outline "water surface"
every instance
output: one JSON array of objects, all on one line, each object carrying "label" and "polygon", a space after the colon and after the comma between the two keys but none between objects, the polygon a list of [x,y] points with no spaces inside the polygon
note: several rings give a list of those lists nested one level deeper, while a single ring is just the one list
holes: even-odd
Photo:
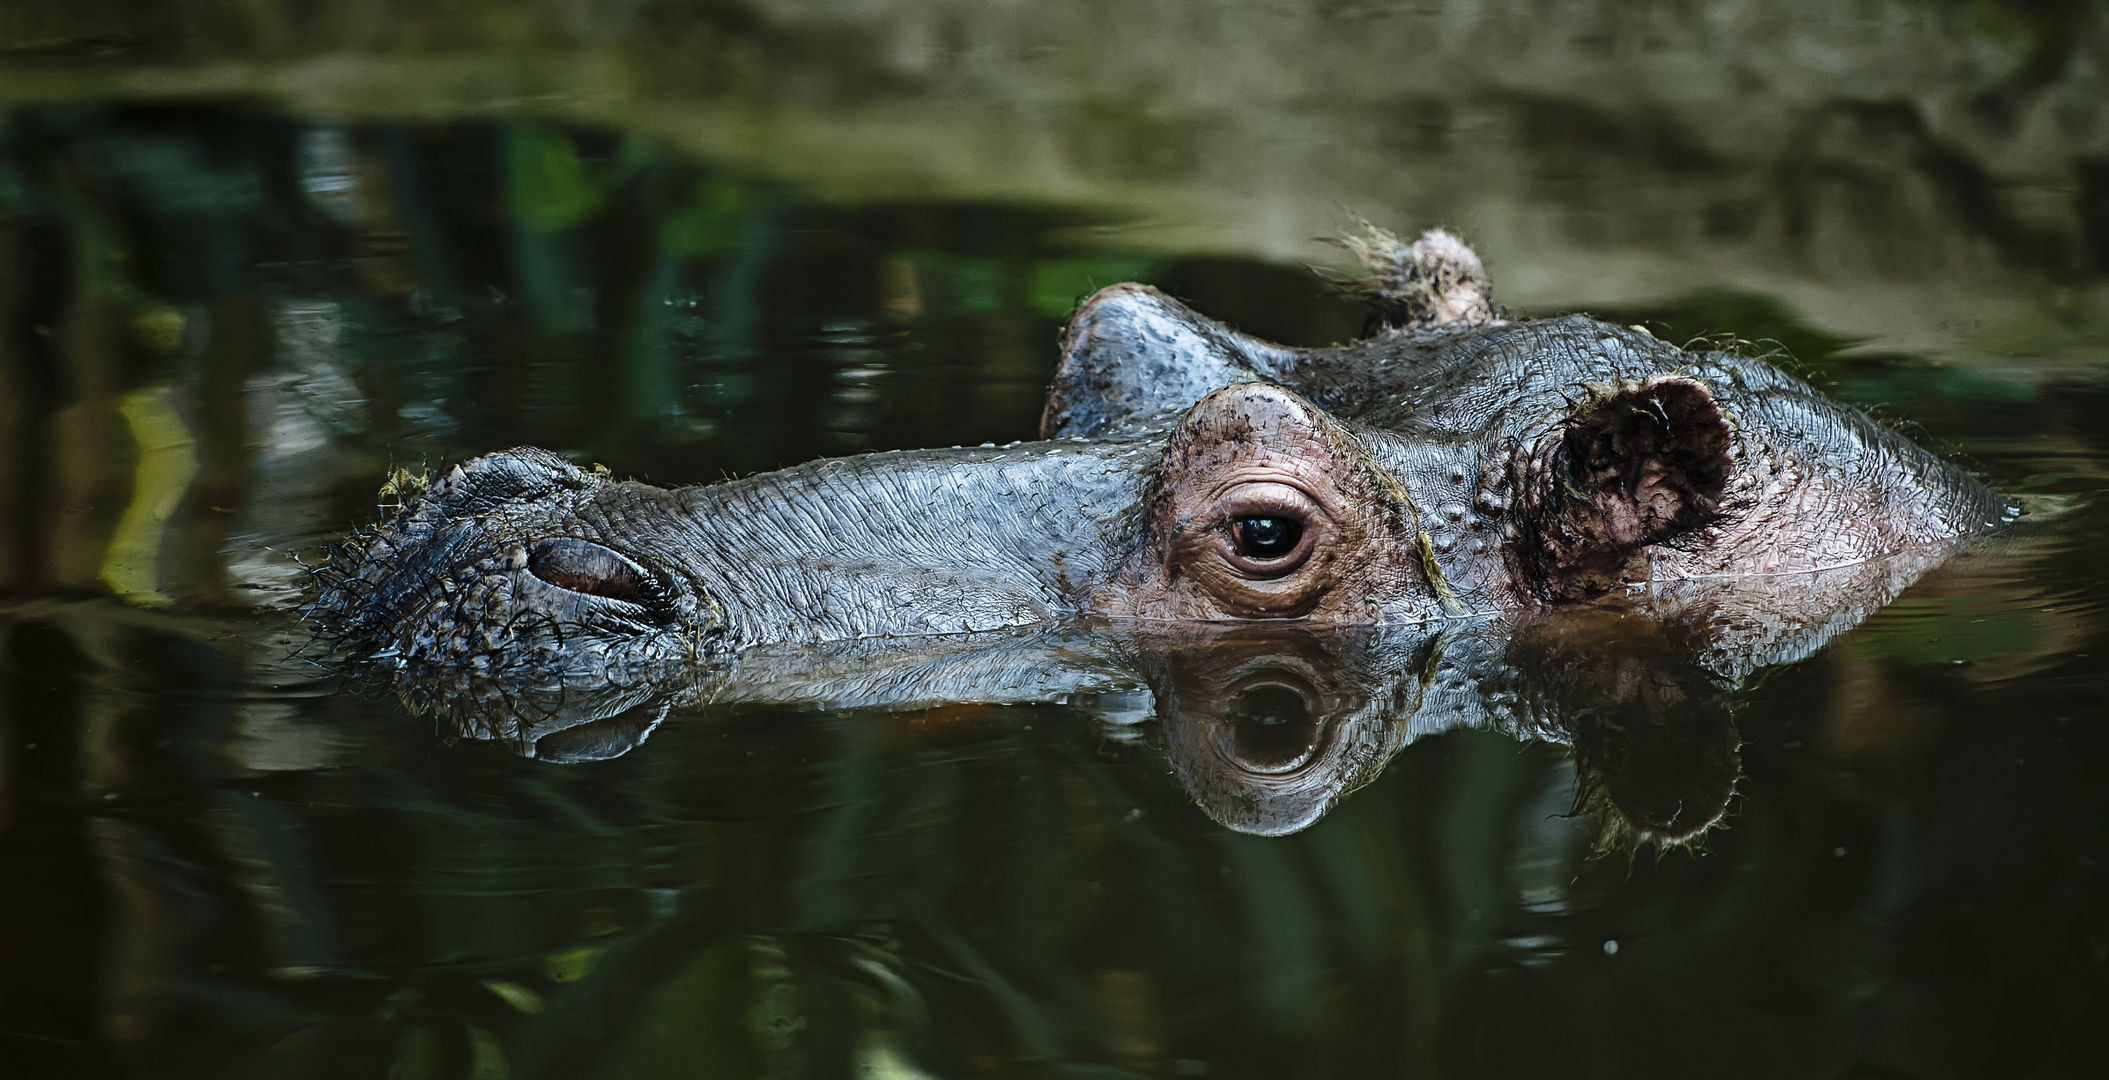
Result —
[{"label": "water surface", "polygon": [[[361,1076],[1873,1076],[2090,1075],[2109,1065],[2109,786],[2102,484],[2109,473],[2109,383],[2082,350],[1923,355],[1813,322],[1791,296],[1717,282],[1596,310],[1674,341],[1723,334],[1767,351],[1974,468],[2030,511],[2019,525],[1944,567],[1812,657],[1647,714],[1728,753],[1644,753],[1688,744],[1439,724],[1398,735],[1351,792],[1280,831],[1214,797],[1164,687],[1204,685],[1245,761],[1287,760],[1306,749],[1304,727],[1419,677],[1435,646],[1246,641],[1187,650],[1144,675],[1018,704],[682,705],[630,753],[566,765],[451,732],[303,654],[301,559],[374,516],[384,482],[524,442],[665,484],[704,482],[835,453],[1023,439],[1034,429],[1063,316],[1096,285],[1144,279],[1246,330],[1301,345],[1352,338],[1363,317],[1297,264],[1135,239],[1105,201],[839,194],[738,158],[699,156],[636,130],[528,116],[342,121],[256,101],[93,99],[17,107],[0,136],[0,1058],[10,1075]],[[1636,844],[1646,793],[1605,796],[1607,768],[1689,780],[1726,767],[1720,823],[1682,844]]]}]

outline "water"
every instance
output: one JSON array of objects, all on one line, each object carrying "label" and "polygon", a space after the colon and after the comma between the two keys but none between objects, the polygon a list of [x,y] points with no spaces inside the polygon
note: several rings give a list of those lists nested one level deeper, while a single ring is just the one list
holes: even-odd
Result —
[{"label": "water", "polygon": [[[994,15],[895,21],[872,60],[797,13],[769,15],[809,51],[756,52],[761,89],[698,89],[682,66],[610,71],[546,41],[645,35],[611,7],[505,45],[391,54],[381,23],[280,16],[305,38],[206,34],[140,17],[96,38],[92,13],[51,11],[12,75],[0,154],[0,1071],[10,1076],[632,1077],[637,1076],[2077,1076],[2109,1069],[2109,787],[2103,500],[2109,465],[2100,193],[2079,167],[2069,230],[1997,172],[2089,156],[2086,65],[2068,56],[2041,86],[1987,80],[2021,119],[2059,109],[2065,134],[1997,141],[1881,106],[1809,106],[1753,51],[1741,94],[1810,123],[1775,171],[1661,135],[1721,107],[1698,80],[1659,113],[1611,104],[1571,71],[1692,54],[1675,23],[1662,50],[1510,31],[1547,81],[1513,106],[1445,84],[1373,90],[1336,63],[1323,109],[1198,65],[1144,95],[1082,94],[1057,125],[1017,124],[1015,161],[986,108],[1030,109],[1051,64],[1089,66],[1063,26],[1008,27],[1068,49],[1046,62],[990,45]],[[1809,658],[1660,713],[1732,750],[1663,756],[1672,790],[1724,765],[1737,778],[1720,823],[1686,846],[1636,848],[1605,821],[1647,797],[1607,781],[1653,745],[1437,729],[1397,743],[1305,829],[1255,836],[1196,779],[1197,750],[1151,683],[1216,687],[1251,761],[1299,753],[1298,725],[1334,723],[1427,659],[1425,643],[1205,642],[1159,673],[1014,705],[682,706],[628,754],[563,765],[448,732],[302,657],[300,558],[372,518],[388,477],[526,442],[664,484],[703,482],[836,453],[1024,438],[1034,430],[1063,315],[1096,284],[1146,279],[1252,332],[1303,345],[1354,337],[1363,317],[1298,265],[1341,206],[1467,226],[1508,303],[1757,343],[2019,496],[2030,514]],[[1909,50],[2028,58],[2038,16],[2092,48],[2069,13],[2016,8],[2011,21],[1930,28],[1909,11],[1773,36],[1855,50],[1867,94]],[[1455,56],[1485,56],[1492,25],[1433,10],[1347,23],[1377,43],[1438,18]],[[1207,43],[1284,33],[1294,15],[1248,13],[1180,33]],[[651,31],[728,56],[752,35],[729,17]],[[761,146],[723,134],[772,101],[815,111]],[[1180,110],[1232,90],[1273,104],[1209,127]],[[1750,19],[1724,30],[1731,51],[1772,33]],[[1752,105],[1751,143],[1793,126]],[[370,50],[371,63],[326,68],[333,49]]]}]

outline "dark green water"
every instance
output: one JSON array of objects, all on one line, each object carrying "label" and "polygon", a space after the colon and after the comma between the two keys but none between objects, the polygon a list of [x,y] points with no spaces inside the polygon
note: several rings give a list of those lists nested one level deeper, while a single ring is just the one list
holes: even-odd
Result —
[{"label": "dark green water", "polygon": [[2025,500],[2031,516],[1819,653],[1736,692],[1742,775],[1725,821],[1690,848],[1599,853],[1568,748],[1466,729],[1416,740],[1316,826],[1286,837],[1241,836],[1214,823],[1171,775],[1161,733],[1058,704],[851,711],[685,710],[623,758],[561,767],[459,740],[299,658],[300,556],[370,519],[387,474],[529,442],[664,484],[700,482],[836,453],[1029,437],[1070,305],[1097,284],[1145,279],[1246,330],[1302,345],[1353,337],[1363,317],[1297,266],[1088,242],[1109,213],[1037,202],[845,201],[613,130],[522,120],[326,123],[249,103],[25,106],[0,129],[0,1075],[17,1076],[650,1077],[2089,1076],[2109,1068],[2109,650],[2101,493],[2109,470],[2109,381],[2099,367],[2020,354],[1952,364],[1866,348],[1802,321],[1785,299],[1708,283],[1670,301],[1599,313],[1675,340],[1711,333],[1776,343],[1837,395],[1896,419]]}]

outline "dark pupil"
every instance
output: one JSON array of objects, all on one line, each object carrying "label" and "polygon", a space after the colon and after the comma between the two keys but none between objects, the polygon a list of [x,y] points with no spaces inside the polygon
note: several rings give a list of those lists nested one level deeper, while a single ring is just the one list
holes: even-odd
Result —
[{"label": "dark pupil", "polygon": [[1294,519],[1270,517],[1249,517],[1233,522],[1233,535],[1239,553],[1249,558],[1260,560],[1273,560],[1287,555],[1295,549],[1301,537],[1302,524]]}]

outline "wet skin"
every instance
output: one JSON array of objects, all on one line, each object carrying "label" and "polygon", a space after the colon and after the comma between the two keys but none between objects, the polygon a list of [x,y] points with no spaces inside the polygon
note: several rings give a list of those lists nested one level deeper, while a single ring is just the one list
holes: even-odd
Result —
[{"label": "wet skin", "polygon": [[1522,616],[1635,589],[1726,579],[1784,580],[1901,556],[1919,567],[2003,520],[2002,500],[1960,470],[1758,359],[1680,350],[1640,332],[1579,317],[1523,322],[1495,320],[1469,250],[1426,246],[1391,247],[1389,327],[1366,340],[1331,349],[1289,350],[1238,334],[1141,285],[1113,286],[1086,300],[1072,320],[1038,441],[996,448],[899,452],[825,461],[712,486],[671,490],[611,480],[534,449],[507,450],[455,466],[332,556],[316,610],[344,655],[388,673],[412,701],[498,716],[555,695],[602,717],[654,696],[674,675],[738,668],[774,648],[1037,627],[1292,621],[1316,627],[1428,625],[1470,616]]},{"label": "wet skin", "polygon": [[1554,607],[1520,618],[1467,618],[1384,626],[1330,626],[1309,621],[1047,625],[988,633],[755,647],[727,663],[677,669],[646,683],[573,685],[511,695],[496,709],[449,707],[444,716],[454,734],[507,741],[524,755],[558,763],[600,760],[634,751],[679,706],[758,704],[903,711],[961,702],[1063,702],[1101,719],[1109,739],[1128,740],[1158,729],[1172,772],[1210,818],[1238,831],[1276,835],[1304,829],[1381,772],[1394,755],[1418,739],[1466,727],[1573,745],[1582,794],[1610,842],[1683,843],[1721,818],[1739,772],[1735,687],[1756,670],[1801,659],[1893,598],[1932,564],[1932,556],[1902,555],[1820,573],[1667,583],[1641,593]]}]

